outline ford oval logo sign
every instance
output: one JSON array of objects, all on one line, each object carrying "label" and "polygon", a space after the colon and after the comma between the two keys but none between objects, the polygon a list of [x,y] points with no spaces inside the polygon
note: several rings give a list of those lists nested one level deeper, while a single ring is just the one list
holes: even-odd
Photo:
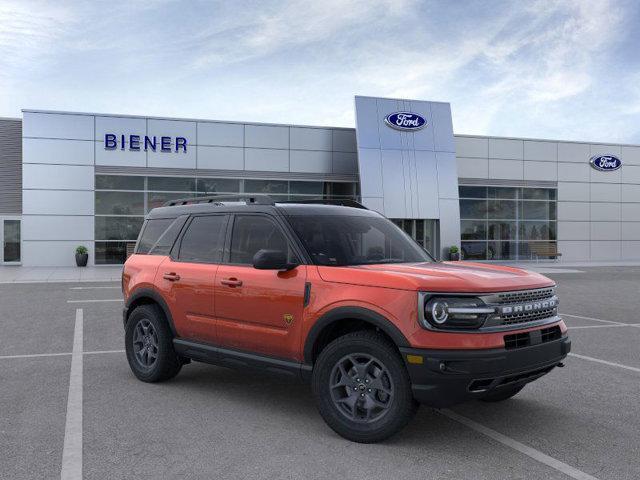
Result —
[{"label": "ford oval logo sign", "polygon": [[402,112],[388,114],[384,119],[386,124],[394,129],[406,131],[414,131],[419,130],[425,127],[427,123],[424,117],[416,113]]},{"label": "ford oval logo sign", "polygon": [[619,169],[623,165],[620,159],[614,156],[610,155],[597,155],[599,156],[594,156],[590,159],[590,163],[592,167],[600,171],[614,171]]}]

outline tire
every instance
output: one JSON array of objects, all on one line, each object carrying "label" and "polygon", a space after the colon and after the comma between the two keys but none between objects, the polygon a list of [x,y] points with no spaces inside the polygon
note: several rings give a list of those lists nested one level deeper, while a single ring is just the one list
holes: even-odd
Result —
[{"label": "tire", "polygon": [[312,377],[312,389],[319,412],[330,428],[343,437],[354,442],[369,443],[382,441],[398,432],[412,419],[419,405],[413,398],[409,376],[401,358],[394,345],[377,333],[370,331],[359,331],[339,337],[322,350],[314,366]]},{"label": "tire", "polygon": [[519,386],[502,388],[494,391],[479,399],[484,402],[498,402],[506,400],[511,398],[520,392],[524,388],[524,384]]},{"label": "tire", "polygon": [[[142,305],[135,308],[130,314],[125,331],[125,346],[128,363],[135,376],[143,382],[161,382],[175,377],[182,368],[183,363],[173,349],[173,337],[163,312],[157,305]],[[139,353],[146,348],[147,354]]]}]

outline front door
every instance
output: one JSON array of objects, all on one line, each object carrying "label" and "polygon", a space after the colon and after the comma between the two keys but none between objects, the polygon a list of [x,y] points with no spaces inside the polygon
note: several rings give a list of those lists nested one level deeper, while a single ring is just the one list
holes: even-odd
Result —
[{"label": "front door", "polygon": [[226,347],[262,353],[273,356],[297,360],[302,322],[303,304],[306,275],[306,266],[301,265],[290,271],[264,270],[255,269],[252,265],[253,256],[261,249],[281,250],[288,254],[290,261],[298,260],[281,226],[276,219],[267,215],[235,215],[227,260],[219,268],[216,276],[215,303],[219,344]]},{"label": "front door", "polygon": [[0,250],[0,262],[4,264],[19,264],[21,261],[21,226],[19,217],[0,217],[0,239],[2,242],[2,247]]},{"label": "front door", "polygon": [[228,215],[203,215],[194,217],[187,223],[184,233],[172,253],[158,268],[155,284],[168,304],[179,337],[212,343],[216,343],[216,333],[214,313],[214,285],[217,270],[221,261],[228,219]]}]

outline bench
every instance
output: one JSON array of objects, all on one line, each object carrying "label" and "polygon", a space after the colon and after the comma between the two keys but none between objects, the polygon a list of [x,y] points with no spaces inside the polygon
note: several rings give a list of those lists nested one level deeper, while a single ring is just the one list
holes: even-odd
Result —
[{"label": "bench", "polygon": [[557,259],[562,255],[557,249],[557,243],[553,242],[533,242],[528,244],[530,252],[532,259],[534,255],[537,261],[540,257],[552,258]]}]

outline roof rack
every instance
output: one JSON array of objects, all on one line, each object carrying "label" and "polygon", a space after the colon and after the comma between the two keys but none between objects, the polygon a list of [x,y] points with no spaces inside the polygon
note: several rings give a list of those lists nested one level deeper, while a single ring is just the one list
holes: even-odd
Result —
[{"label": "roof rack", "polygon": [[162,206],[178,206],[195,204],[210,203],[235,202],[239,202],[244,201],[248,204],[265,205],[274,205],[275,203],[271,197],[267,195],[211,195],[213,196],[192,197],[176,199],[168,201]]},{"label": "roof rack", "polygon": [[305,204],[320,204],[342,206],[355,208],[366,209],[368,208],[356,201],[351,199],[309,199],[307,200],[290,200],[279,202],[278,203]]}]

